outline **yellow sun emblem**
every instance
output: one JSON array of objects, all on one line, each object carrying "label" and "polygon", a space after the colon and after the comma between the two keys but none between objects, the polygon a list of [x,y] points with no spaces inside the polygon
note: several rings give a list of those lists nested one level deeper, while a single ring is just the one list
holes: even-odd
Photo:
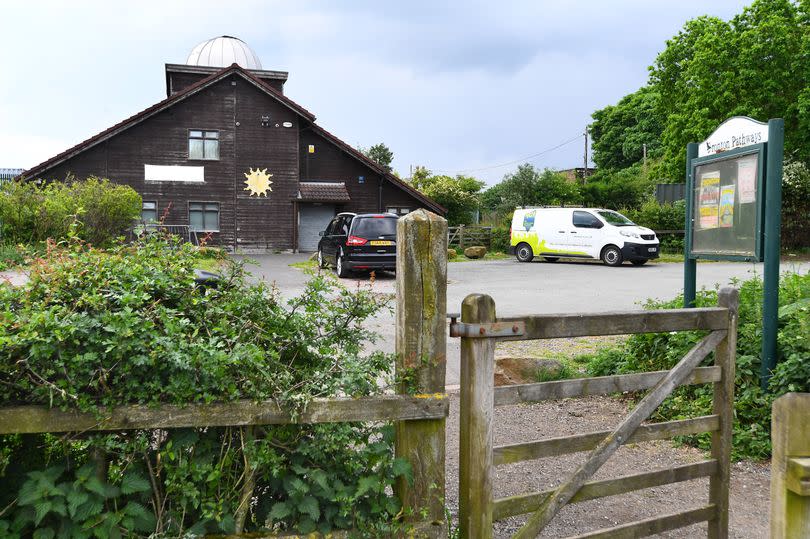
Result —
[{"label": "yellow sun emblem", "polygon": [[243,189],[251,191],[250,196],[256,195],[258,196],[262,195],[267,196],[267,191],[272,191],[270,184],[274,183],[268,179],[274,175],[268,174],[266,168],[261,170],[257,168],[255,171],[251,166],[250,173],[244,173],[244,175],[247,179],[244,183],[248,186]]}]

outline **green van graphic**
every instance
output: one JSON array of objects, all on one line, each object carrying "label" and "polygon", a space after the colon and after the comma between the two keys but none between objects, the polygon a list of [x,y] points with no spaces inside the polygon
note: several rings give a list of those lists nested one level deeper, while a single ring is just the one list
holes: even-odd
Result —
[{"label": "green van graphic", "polygon": [[534,226],[536,211],[529,211],[524,214],[523,225],[524,230],[528,231]]}]

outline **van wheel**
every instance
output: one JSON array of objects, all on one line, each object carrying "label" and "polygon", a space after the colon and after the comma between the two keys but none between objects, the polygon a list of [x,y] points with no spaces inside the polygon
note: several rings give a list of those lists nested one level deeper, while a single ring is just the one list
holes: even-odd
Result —
[{"label": "van wheel", "polygon": [[620,266],[623,261],[621,251],[619,248],[613,245],[608,245],[603,249],[601,258],[603,262],[607,265],[612,266]]},{"label": "van wheel", "polygon": [[341,278],[344,278],[348,276],[349,272],[344,263],[344,257],[341,251],[336,256],[336,260],[335,265],[337,276]]},{"label": "van wheel", "polygon": [[644,265],[647,261],[646,259],[640,259],[638,260],[633,260],[632,259],[631,264],[635,266],[640,266]]},{"label": "van wheel", "polygon": [[559,259],[559,257],[544,257],[544,260],[547,262],[552,262],[550,263],[557,262]]},{"label": "van wheel", "polygon": [[327,265],[326,261],[324,258],[322,250],[319,247],[317,255],[317,259],[318,267],[321,268],[325,268]]},{"label": "van wheel", "polygon": [[517,260],[521,262],[530,262],[533,260],[534,256],[531,246],[526,243],[522,243],[517,246],[515,253]]}]

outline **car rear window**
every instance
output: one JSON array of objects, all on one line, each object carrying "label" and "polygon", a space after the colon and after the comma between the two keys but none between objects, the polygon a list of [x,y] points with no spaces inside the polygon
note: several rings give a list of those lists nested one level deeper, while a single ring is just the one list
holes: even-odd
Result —
[{"label": "car rear window", "polygon": [[392,217],[383,217],[379,218],[373,217],[364,217],[360,218],[355,218],[353,225],[352,235],[368,238],[390,235],[396,235],[397,219]]}]

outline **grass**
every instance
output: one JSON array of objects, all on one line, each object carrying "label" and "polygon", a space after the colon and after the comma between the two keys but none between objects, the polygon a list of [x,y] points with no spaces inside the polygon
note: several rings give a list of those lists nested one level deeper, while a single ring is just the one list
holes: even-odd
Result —
[{"label": "grass", "polygon": [[313,260],[307,260],[305,261],[295,262],[288,265],[292,267],[303,270],[310,269],[314,270],[317,269],[317,261]]},{"label": "grass", "polygon": [[538,369],[534,378],[538,382],[587,377],[586,368],[591,357],[598,352],[619,347],[625,342],[627,336],[606,336],[594,337],[588,336],[563,339],[553,339],[522,341],[505,341],[497,344],[496,357],[520,357],[538,359],[552,360],[561,363],[561,369]]},{"label": "grass", "polygon": [[448,258],[448,262],[472,262],[484,260],[502,260],[512,258],[512,256],[505,253],[499,252],[487,252],[483,258],[479,259],[470,259],[464,256],[463,253],[459,253],[456,257],[449,259]]},{"label": "grass", "polygon": [[224,263],[222,260],[214,258],[202,258],[197,261],[196,265],[197,269],[211,272],[216,273],[220,270]]}]

